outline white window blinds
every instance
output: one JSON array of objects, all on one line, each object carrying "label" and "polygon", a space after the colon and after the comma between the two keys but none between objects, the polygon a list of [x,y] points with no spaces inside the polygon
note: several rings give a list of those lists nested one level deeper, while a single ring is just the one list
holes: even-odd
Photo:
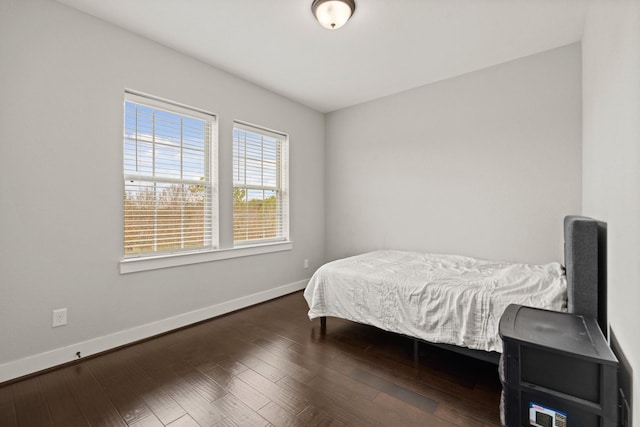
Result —
[{"label": "white window blinds", "polygon": [[126,92],[124,110],[124,249],[125,257],[152,255],[162,253],[206,249],[217,247],[217,222],[215,218],[214,188],[211,157],[216,145],[215,136],[216,117],[208,113],[160,100]]},{"label": "white window blinds", "polygon": [[233,133],[233,228],[234,244],[239,245],[289,240],[288,165],[288,139],[286,135],[235,121]]}]

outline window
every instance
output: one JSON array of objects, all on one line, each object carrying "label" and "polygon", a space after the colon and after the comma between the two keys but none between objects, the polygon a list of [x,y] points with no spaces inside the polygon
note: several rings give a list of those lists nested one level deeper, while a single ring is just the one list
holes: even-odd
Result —
[{"label": "window", "polygon": [[288,179],[288,139],[286,135],[235,121],[233,133],[233,233],[235,245],[255,244],[289,240]]},{"label": "window", "polygon": [[177,104],[127,92],[125,93],[123,150],[124,154],[124,250],[125,258],[217,248],[217,218],[214,210],[217,191],[214,187],[211,157],[216,151],[216,119],[214,115]]}]

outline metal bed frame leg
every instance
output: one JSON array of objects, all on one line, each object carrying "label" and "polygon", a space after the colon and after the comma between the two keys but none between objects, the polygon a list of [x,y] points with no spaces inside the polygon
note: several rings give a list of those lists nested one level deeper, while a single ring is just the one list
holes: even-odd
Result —
[{"label": "metal bed frame leg", "polygon": [[416,365],[417,366],[419,358],[419,340],[415,339],[413,341],[413,351],[414,365]]},{"label": "metal bed frame leg", "polygon": [[322,335],[325,335],[326,333],[326,317],[320,317],[321,330],[320,330]]}]

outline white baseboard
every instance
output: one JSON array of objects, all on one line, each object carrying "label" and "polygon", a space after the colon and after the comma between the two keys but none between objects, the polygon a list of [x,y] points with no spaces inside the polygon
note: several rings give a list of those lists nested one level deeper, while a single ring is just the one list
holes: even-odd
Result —
[{"label": "white baseboard", "polygon": [[14,379],[77,360],[76,352],[80,352],[82,357],[89,356],[157,335],[263,302],[304,289],[309,280],[305,280],[293,283],[189,312],[126,330],[107,335],[20,359],[0,365],[0,383]]}]

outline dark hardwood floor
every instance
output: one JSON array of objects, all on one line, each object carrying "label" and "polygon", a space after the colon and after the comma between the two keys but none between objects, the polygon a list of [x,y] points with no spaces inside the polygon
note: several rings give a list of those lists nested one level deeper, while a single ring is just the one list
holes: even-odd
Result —
[{"label": "dark hardwood floor", "polygon": [[17,382],[0,387],[0,426],[172,426],[346,426],[499,426],[498,404],[500,389],[496,366],[423,344],[418,365],[414,366],[412,340],[373,328],[333,318],[327,320],[327,336],[321,336],[319,320],[309,321],[304,296],[299,292],[188,328]]}]

